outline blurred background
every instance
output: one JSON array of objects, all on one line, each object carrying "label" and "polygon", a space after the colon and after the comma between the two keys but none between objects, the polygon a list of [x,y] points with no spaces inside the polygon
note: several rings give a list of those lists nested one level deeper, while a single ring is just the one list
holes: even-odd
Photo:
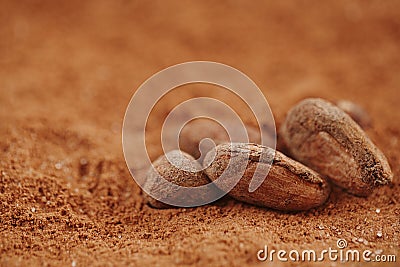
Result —
[{"label": "blurred background", "polygon": [[[32,109],[64,115],[72,110],[80,114],[80,119],[89,123],[101,115],[106,123],[119,122],[129,99],[138,86],[154,73],[166,67],[186,61],[199,60],[216,61],[230,65],[246,73],[263,90],[278,118],[286,111],[287,107],[302,98],[310,96],[333,98],[349,98],[376,110],[388,105],[395,104],[398,100],[399,40],[400,28],[398,1],[269,1],[188,1],[184,3],[176,1],[2,1],[0,10],[1,88],[4,109],[9,103],[15,109],[28,113]],[[385,104],[370,103],[372,99],[385,97]],[[21,97],[30,102],[18,101]]]}]

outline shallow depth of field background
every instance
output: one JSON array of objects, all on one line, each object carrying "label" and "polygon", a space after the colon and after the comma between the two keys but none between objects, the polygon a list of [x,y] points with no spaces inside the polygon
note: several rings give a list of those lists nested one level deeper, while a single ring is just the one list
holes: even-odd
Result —
[{"label": "shallow depth of field background", "polygon": [[[336,246],[337,238],[348,240],[349,248],[399,254],[400,219],[400,123],[400,2],[394,1],[186,1],[0,1],[0,222],[0,264],[6,266],[40,266],[53,265],[76,266],[130,265],[153,266],[189,265],[236,266],[258,266],[256,253],[266,245],[275,249],[325,249]],[[362,105],[372,117],[374,126],[367,133],[388,157],[395,175],[394,185],[377,190],[369,198],[356,198],[335,187],[329,202],[317,209],[300,213],[285,213],[251,206],[226,198],[210,205],[193,209],[155,210],[144,205],[140,190],[128,173],[122,153],[121,130],[125,109],[135,90],[150,76],[168,66],[192,60],[208,60],[228,64],[246,73],[264,92],[274,113],[278,128],[290,106],[307,97],[322,97],[330,100],[347,99]],[[168,102],[160,108],[162,115],[169,111]],[[157,143],[156,128],[149,143]],[[377,237],[377,231],[382,231],[383,237]]]}]

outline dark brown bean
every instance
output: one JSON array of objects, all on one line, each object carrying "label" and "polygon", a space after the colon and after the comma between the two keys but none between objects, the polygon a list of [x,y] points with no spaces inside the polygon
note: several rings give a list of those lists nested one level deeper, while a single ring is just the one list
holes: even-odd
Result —
[{"label": "dark brown bean", "polygon": [[[291,159],[279,152],[267,147],[255,144],[233,143],[231,144],[221,144],[207,154],[203,164],[205,166],[209,165],[204,171],[212,181],[216,181],[226,170],[228,177],[235,178],[241,172],[237,169],[243,166],[245,167],[244,173],[236,185],[228,194],[238,200],[260,206],[281,210],[290,211],[307,210],[319,206],[324,203],[329,195],[330,187],[326,180],[317,173],[302,164]],[[265,174],[269,167],[269,172],[267,176],[260,177],[256,175],[255,179],[264,179],[259,187],[253,192],[249,192],[249,185],[256,171],[261,174]],[[223,191],[227,187],[224,183],[233,182],[229,179],[218,185]],[[271,158],[271,157],[275,157],[271,165]],[[234,160],[233,164],[230,164],[230,159]]]},{"label": "dark brown bean", "polygon": [[376,186],[388,184],[392,181],[393,176],[388,162],[385,156],[372,142],[356,122],[348,115],[338,107],[322,99],[307,99],[302,101],[290,110],[280,130],[280,135],[291,156],[295,159],[303,163],[329,178],[336,184],[346,189],[351,193],[360,196],[365,196],[371,193]]},{"label": "dark brown bean", "polygon": [[[145,193],[146,203],[155,208],[171,208],[172,206],[162,202],[164,196],[166,199],[167,197],[177,193],[175,192],[170,192],[166,183],[162,178],[177,185],[187,187],[196,187],[207,184],[210,182],[206,175],[201,170],[201,165],[196,162],[192,156],[178,150],[174,150],[160,157],[155,161],[154,161],[147,174],[144,186],[145,191],[150,192],[160,200],[158,200]],[[185,164],[186,171],[175,166],[168,161],[168,157],[173,162],[180,164]],[[186,203],[192,203],[189,195],[181,196],[177,195],[176,197],[186,198]]]}]

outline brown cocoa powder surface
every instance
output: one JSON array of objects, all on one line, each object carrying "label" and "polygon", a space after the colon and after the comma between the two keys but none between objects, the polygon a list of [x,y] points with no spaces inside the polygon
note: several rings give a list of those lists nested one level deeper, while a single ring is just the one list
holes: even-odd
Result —
[{"label": "brown cocoa powder surface", "polygon": [[[265,2],[169,1],[136,2],[132,1],[1,1],[0,6],[0,78],[0,264],[4,266],[93,266],[116,265],[149,266],[250,266],[283,265],[279,261],[259,263],[255,254],[266,245],[271,249],[335,249],[338,238],[347,239],[349,249],[383,250],[382,254],[399,254],[400,234],[400,123],[400,45],[400,3],[396,1],[274,1]],[[367,198],[353,197],[335,186],[327,203],[320,208],[298,213],[286,213],[252,206],[227,198],[203,207],[184,209],[156,210],[144,205],[141,190],[130,176],[122,154],[121,129],[125,108],[136,89],[151,75],[171,65],[191,60],[207,60],[221,62],[237,68],[252,78],[265,94],[274,113],[278,128],[290,106],[307,97],[321,97],[331,100],[350,99],[365,108],[373,120],[373,127],[366,132],[388,158],[394,174],[394,185],[380,188]],[[160,153],[154,133],[149,140],[154,154]],[[162,116],[156,117],[154,125],[161,124]],[[316,265],[329,266],[339,262],[327,262]]]}]

